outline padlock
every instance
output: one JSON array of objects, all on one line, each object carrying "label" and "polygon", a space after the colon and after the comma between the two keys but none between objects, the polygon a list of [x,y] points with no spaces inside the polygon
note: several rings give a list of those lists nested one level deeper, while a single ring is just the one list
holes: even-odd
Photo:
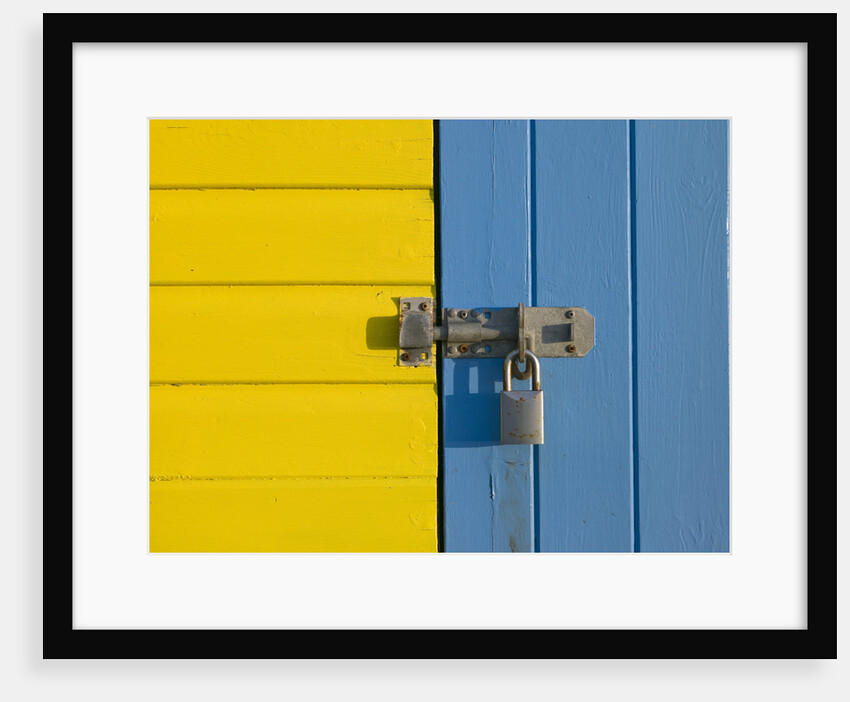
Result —
[{"label": "padlock", "polygon": [[543,419],[543,393],[540,387],[540,364],[538,359],[532,352],[525,350],[526,362],[532,366],[532,389],[527,391],[521,390],[515,391],[511,390],[511,362],[520,353],[518,349],[509,352],[505,359],[503,369],[503,390],[501,394],[501,444],[544,444]]}]

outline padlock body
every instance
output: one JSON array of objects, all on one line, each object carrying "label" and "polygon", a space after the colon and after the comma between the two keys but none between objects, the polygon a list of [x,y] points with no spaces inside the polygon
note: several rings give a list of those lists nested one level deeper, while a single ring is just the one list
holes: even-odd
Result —
[{"label": "padlock body", "polygon": [[501,444],[544,444],[544,435],[543,394],[542,390],[522,390],[518,391],[501,391]]}]

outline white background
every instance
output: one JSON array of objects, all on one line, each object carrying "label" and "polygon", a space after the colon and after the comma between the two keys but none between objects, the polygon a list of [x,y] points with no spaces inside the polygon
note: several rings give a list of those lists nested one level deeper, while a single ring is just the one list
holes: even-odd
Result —
[{"label": "white background", "polygon": [[[611,616],[610,625],[690,625],[693,601],[660,600],[652,589],[661,573],[671,588],[699,587],[701,581],[682,582],[674,579],[695,574],[714,579],[722,605],[708,614],[719,627],[724,615],[742,626],[799,626],[802,496],[793,497],[803,448],[799,414],[773,396],[793,399],[803,392],[795,377],[804,362],[799,347],[790,357],[765,352],[764,339],[774,337],[777,321],[755,312],[781,298],[784,307],[803,304],[801,274],[805,262],[795,259],[804,209],[800,208],[800,181],[788,178],[805,155],[784,141],[781,162],[763,152],[759,178],[768,177],[771,191],[756,186],[752,146],[764,140],[742,106],[780,109],[760,124],[760,131],[790,129],[802,115],[793,95],[799,74],[798,61],[780,47],[764,47],[724,70],[720,94],[686,79],[656,85],[653,93],[631,82],[617,81],[617,55],[624,49],[599,50],[581,65],[560,73],[563,93],[570,95],[571,103],[540,104],[541,91],[520,74],[509,96],[503,70],[496,86],[479,81],[446,87],[444,76],[463,76],[457,60],[448,66],[428,61],[419,84],[399,78],[370,89],[354,84],[353,57],[332,61],[335,52],[312,54],[296,71],[282,70],[275,76],[277,93],[293,101],[251,105],[257,85],[239,71],[217,72],[216,101],[198,105],[210,96],[211,79],[194,73],[193,81],[172,85],[164,94],[144,96],[143,84],[111,83],[100,99],[106,117],[112,101],[127,115],[139,114],[132,100],[145,96],[144,116],[576,117],[732,116],[733,556],[687,558],[680,569],[668,557],[571,557],[584,577],[607,572],[606,567],[623,576],[587,601],[621,603],[613,614],[568,608],[549,624],[583,623],[575,618]],[[40,11],[68,11],[63,3],[10,14],[3,29],[4,91],[8,110],[3,114],[8,162],[2,192],[6,214],[2,284],[9,341],[3,350],[9,371],[2,410],[7,507],[1,512],[7,570],[3,583],[3,689],[25,689],[12,699],[49,699],[85,692],[87,699],[176,697],[191,687],[193,698],[228,699],[271,689],[309,699],[345,697],[430,699],[458,692],[513,700],[538,694],[583,695],[599,700],[638,694],[656,699],[737,699],[757,693],[774,699],[800,699],[802,695],[833,699],[849,672],[840,661],[513,661],[509,667],[496,661],[433,662],[40,662],[41,590],[41,178]],[[362,611],[369,622],[378,614],[378,605],[394,611],[397,626],[407,602],[385,599],[412,581],[399,575],[395,564],[380,563],[379,577],[359,584],[364,557],[346,558],[329,567],[319,556],[300,562],[297,578],[283,577],[279,562],[242,557],[239,569],[250,581],[236,578],[217,584],[200,576],[221,575],[214,558],[139,556],[138,509],[131,496],[139,449],[146,451],[146,433],[142,438],[134,428],[146,425],[146,388],[141,413],[133,402],[140,347],[146,349],[146,337],[138,337],[138,300],[135,296],[86,297],[94,292],[74,286],[82,304],[80,334],[111,332],[110,350],[129,353],[121,358],[101,358],[100,377],[129,383],[113,428],[118,440],[104,447],[93,446],[85,431],[92,407],[111,395],[74,398],[82,421],[78,448],[95,473],[91,485],[103,484],[103,455],[121,456],[107,487],[129,497],[123,509],[101,515],[100,529],[83,522],[80,566],[110,587],[89,596],[78,615],[120,626],[117,616],[140,616],[156,627],[153,617],[193,617],[206,625],[215,617],[230,618],[237,627],[260,615],[309,618],[319,616],[313,608],[262,607],[282,597],[309,593],[307,601],[340,599],[340,581],[348,594],[381,590],[382,603],[367,600]],[[115,270],[96,267],[104,284],[122,283],[125,289],[146,280],[146,242],[135,238],[139,230],[135,198],[118,192],[146,188],[146,172],[140,172],[134,124],[103,122],[98,127],[125,159],[100,183],[120,200],[98,199],[99,208],[88,209],[84,197],[77,215],[112,223],[113,246],[109,250]],[[403,568],[421,578],[412,585],[432,594],[450,589],[473,604],[482,597],[485,605],[494,581],[482,580],[482,569],[508,581],[509,592],[534,592],[516,626],[543,626],[533,602],[551,600],[574,583],[524,581],[535,576],[551,579],[566,567],[555,559],[531,557],[507,569],[504,559],[406,558]],[[463,627],[465,618],[485,617],[486,607],[436,607],[425,612],[452,619]],[[336,100],[306,108],[317,97],[317,78],[343,79],[334,92]],[[760,591],[738,598],[742,575],[763,579],[763,567],[772,577]],[[680,57],[655,64],[656,75],[688,76]],[[420,650],[398,652],[424,658],[440,654],[436,641],[424,636]],[[123,571],[109,575],[96,552],[108,547]],[[381,62],[381,75],[395,75],[411,52]],[[834,3],[780,8],[773,2],[767,10],[835,11]],[[231,11],[233,8],[169,3],[167,10]],[[648,596],[647,621],[623,621]],[[752,476],[771,474],[775,491],[765,500],[761,489],[765,482]],[[85,267],[89,252],[104,256],[102,243],[91,248],[74,249]],[[790,205],[779,218],[776,206],[754,210],[750,200]],[[91,3],[78,11],[116,11],[116,3]],[[322,613],[334,627],[349,608]],[[75,383],[91,379],[91,368],[75,368]],[[359,6],[358,10],[398,10],[398,4]],[[279,11],[282,5],[253,3],[250,9]],[[570,10],[603,9],[603,4],[569,6]],[[681,5],[654,5],[641,10],[681,9]],[[536,10],[559,10],[562,6],[538,2]],[[300,82],[306,65],[313,71],[311,83]],[[768,267],[764,240],[770,236],[772,250]],[[89,175],[84,163],[77,175],[84,185]],[[839,265],[846,264],[846,247],[839,246]],[[632,9],[616,3],[604,4],[606,10]],[[219,587],[216,598],[199,585]],[[135,81],[156,70],[156,60]],[[96,495],[83,505],[97,510]],[[148,579],[135,587],[126,577]],[[147,2],[144,11],[167,9]],[[846,558],[840,561],[840,581],[846,571]],[[599,91],[599,75],[611,90]],[[734,10],[761,8],[735,3]],[[752,518],[757,507],[764,524]],[[841,481],[839,499],[847,498]]]},{"label": "white background", "polygon": [[[783,320],[804,320],[805,54],[802,45],[655,45],[508,46],[200,45],[78,45],[74,55],[74,300],[74,568],[74,621],[77,628],[144,627],[526,627],[804,628],[805,566],[804,388],[788,369],[802,369],[805,334],[784,335],[770,310],[781,300]],[[485,555],[147,554],[148,517],[148,121],[148,117],[731,117],[731,462],[731,554],[491,554]],[[764,265],[769,240],[770,266]]]}]

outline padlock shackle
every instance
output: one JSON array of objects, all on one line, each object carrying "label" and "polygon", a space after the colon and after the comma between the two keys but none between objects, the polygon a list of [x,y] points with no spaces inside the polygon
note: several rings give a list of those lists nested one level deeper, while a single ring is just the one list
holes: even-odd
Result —
[{"label": "padlock shackle", "polygon": [[[539,360],[535,354],[527,349],[525,350],[526,362],[532,364],[532,390],[540,391],[540,365]],[[519,355],[519,349],[515,349],[508,353],[503,364],[503,391],[511,391],[511,361]]]}]

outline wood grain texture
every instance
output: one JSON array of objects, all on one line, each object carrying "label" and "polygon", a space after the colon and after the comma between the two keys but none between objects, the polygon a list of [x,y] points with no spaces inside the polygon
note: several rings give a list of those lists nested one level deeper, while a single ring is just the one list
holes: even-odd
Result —
[{"label": "wood grain texture", "polygon": [[150,423],[151,468],[156,477],[176,478],[321,477],[361,476],[394,477],[436,477],[437,455],[436,394],[433,385],[297,385],[153,386],[150,391]]},{"label": "wood grain texture", "polygon": [[539,551],[574,552],[632,551],[633,547],[632,444],[632,392],[628,174],[628,123],[624,121],[546,120],[533,124],[535,241],[534,276],[535,304],[542,306],[583,306],[596,318],[595,348],[583,359],[543,359],[542,384],[545,394],[546,441],[537,452]]},{"label": "wood grain texture", "polygon": [[150,186],[156,188],[431,188],[433,179],[433,128],[430,120],[150,120]]},{"label": "wood grain texture", "polygon": [[313,286],[156,286],[150,288],[150,375],[152,383],[334,383],[343,382],[436,383],[435,368],[398,367],[398,300],[400,296],[434,296],[431,286]]},{"label": "wood grain texture", "polygon": [[150,277],[153,284],[262,284],[287,283],[434,284],[434,203],[429,190],[316,190],[153,190],[150,194]]},{"label": "wood grain texture", "polygon": [[[520,302],[530,305],[529,250],[530,243],[529,176],[529,126],[527,121],[448,120],[440,122],[440,159],[442,294],[445,307],[514,307]],[[445,550],[454,552],[533,551],[533,513],[532,448],[528,446],[504,446],[500,444],[499,393],[502,387],[502,361],[498,359],[458,360],[445,359],[443,369],[444,514]],[[526,383],[515,383],[515,389],[525,388]]]},{"label": "wood grain texture", "polygon": [[638,532],[640,551],[729,551],[729,468],[728,125],[726,120],[675,120],[671,121],[635,121],[633,128],[635,176],[634,208],[636,279],[636,408],[639,521]]},{"label": "wood grain texture", "polygon": [[243,480],[153,480],[150,484],[150,550],[154,552],[403,552],[436,550],[436,480],[432,478],[317,478],[313,479]]}]

